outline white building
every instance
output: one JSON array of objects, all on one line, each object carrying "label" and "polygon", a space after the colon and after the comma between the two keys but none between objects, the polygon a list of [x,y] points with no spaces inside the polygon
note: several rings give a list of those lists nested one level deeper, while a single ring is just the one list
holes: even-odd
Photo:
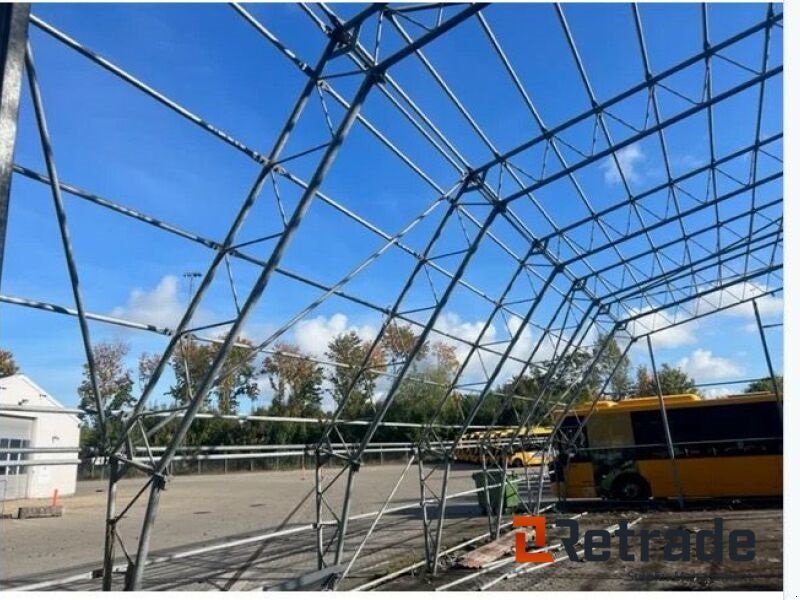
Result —
[{"label": "white building", "polygon": [[[24,374],[18,374],[0,378],[0,499],[31,498],[50,498],[57,489],[59,496],[74,494],[76,487],[80,421],[74,414],[53,411],[64,410],[63,406]],[[26,449],[35,449],[43,452],[20,451]],[[23,464],[33,462],[39,464]]]}]

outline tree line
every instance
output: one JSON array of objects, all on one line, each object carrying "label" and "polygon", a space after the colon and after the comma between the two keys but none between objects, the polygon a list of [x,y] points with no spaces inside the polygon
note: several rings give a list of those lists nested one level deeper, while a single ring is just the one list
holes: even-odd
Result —
[{"label": "tree line", "polygon": [[[292,343],[280,343],[260,358],[250,350],[251,342],[243,337],[229,354],[201,407],[201,412],[222,415],[251,414],[257,416],[302,417],[323,420],[334,412],[323,405],[336,406],[349,397],[338,417],[342,420],[368,420],[383,409],[383,397],[398,370],[410,359],[419,338],[409,326],[391,324],[378,345],[350,330],[331,339],[322,360],[317,360]],[[442,425],[461,425],[480,401],[473,424],[518,424],[531,406],[530,398],[538,399],[533,421],[546,416],[563,397],[577,395],[579,402],[602,396],[610,400],[657,395],[656,383],[650,368],[640,364],[635,370],[614,339],[599,338],[591,349],[578,349],[564,361],[557,377],[549,376],[547,365],[532,364],[516,383],[507,380],[492,390],[482,402],[478,393],[451,387],[460,365],[456,347],[443,341],[424,342],[417,351],[384,416],[386,422],[427,423],[434,417]],[[199,419],[192,423],[185,445],[306,444],[317,440],[322,427],[317,423]],[[144,353],[137,358],[135,371],[127,366],[130,349],[123,341],[107,341],[94,345],[94,357],[99,391],[109,411],[131,411],[161,356]],[[169,362],[173,383],[151,407],[167,409],[186,405],[210,368],[218,345],[182,340]],[[79,407],[84,410],[81,445],[95,448],[100,442],[88,365],[84,364],[82,381],[78,387]],[[694,380],[679,368],[663,364],[657,370],[663,395],[699,392]],[[415,441],[420,429],[380,427],[374,441]],[[148,437],[152,446],[164,445],[171,438],[180,419],[174,419]],[[19,371],[11,353],[0,349],[0,377]],[[109,419],[107,434],[112,441],[122,434],[118,419]],[[751,383],[746,391],[773,390],[768,378]],[[363,431],[363,426],[341,425],[342,434],[349,439]],[[596,366],[584,377],[592,362]],[[323,402],[327,393],[332,402]]]}]

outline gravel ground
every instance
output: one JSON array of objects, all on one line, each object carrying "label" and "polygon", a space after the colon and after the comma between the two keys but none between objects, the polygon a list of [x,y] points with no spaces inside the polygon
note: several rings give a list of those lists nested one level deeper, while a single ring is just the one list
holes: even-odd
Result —
[{"label": "gravel ground", "polygon": [[[151,547],[151,557],[163,556],[182,549],[199,547],[312,522],[314,517],[314,471],[273,471],[219,475],[182,476],[174,478],[162,495]],[[0,519],[0,587],[7,588],[54,579],[98,568],[101,564],[106,488],[102,482],[80,482],[77,495],[61,499],[66,514],[60,518],[22,520]],[[314,532],[307,532],[293,536],[257,543],[148,568],[146,585],[155,588],[246,588],[251,580],[275,583],[288,576],[313,571],[316,567]],[[384,518],[360,559],[359,569],[377,565],[381,573],[419,560],[423,552],[418,509],[414,508]],[[364,467],[357,476],[351,515],[379,510],[403,469],[403,464]],[[445,537],[447,543],[455,543],[485,532],[486,520],[478,511],[472,496],[451,501]],[[119,524],[128,552],[134,552],[145,504],[141,499]],[[390,506],[419,502],[419,487],[415,466],[410,469]],[[472,489],[472,468],[461,466],[452,469],[450,494]],[[372,519],[366,519],[354,522],[345,549],[356,549]],[[139,490],[144,481],[131,479],[120,483],[119,508]],[[335,507],[341,507],[343,476],[330,488],[329,502]],[[69,585],[65,589],[97,589],[98,580]],[[372,576],[355,570],[353,582]],[[325,469],[328,482],[338,473],[338,469]],[[436,489],[436,475],[429,482]],[[13,510],[8,502],[5,511]]]},{"label": "gravel ground", "polygon": [[[641,516],[637,529],[710,528],[714,516],[724,517],[725,529],[748,528],[756,532],[756,559],[747,563],[717,562],[625,562],[615,559],[602,563],[564,561],[494,584],[493,590],[780,590],[782,586],[782,511],[775,509],[660,510],[603,512],[598,505],[573,510],[589,512],[580,518],[580,528],[605,528],[623,518],[629,521]],[[276,471],[175,477],[162,496],[150,557],[159,559],[187,549],[195,549],[309,523],[314,519],[313,471]],[[100,567],[106,485],[96,482],[81,482],[76,496],[61,499],[66,511],[62,518],[22,520],[0,519],[0,588],[18,587],[87,572]],[[147,568],[144,588],[153,590],[196,589],[248,590],[276,584],[316,570],[315,532],[305,531],[290,536],[254,541],[190,557],[166,560]],[[421,560],[424,551],[419,510],[415,506],[383,517],[341,589],[349,589]],[[403,469],[402,464],[366,467],[358,474],[351,516],[379,509]],[[444,548],[486,532],[487,523],[471,495],[450,501],[444,532]],[[385,583],[380,590],[431,590],[470,572],[452,566],[433,579],[421,571]],[[411,468],[390,506],[417,503],[419,491],[416,469]],[[127,547],[134,549],[144,505],[138,503],[122,521],[121,527]],[[344,554],[349,557],[362,541],[373,519],[352,520]],[[461,465],[452,471],[450,493],[472,489],[471,468]],[[516,562],[452,588],[456,590],[473,590],[518,566]],[[68,590],[99,590],[99,579],[87,578],[46,588]],[[143,481],[130,479],[121,483],[119,507],[138,491]],[[341,504],[343,477],[333,484],[329,498],[334,507]],[[115,577],[115,589],[122,588],[122,575]],[[329,469],[326,473],[329,482],[339,470]],[[656,554],[661,549],[656,541],[651,547]],[[6,513],[15,507],[6,502]],[[429,483],[435,488],[435,475]]]}]

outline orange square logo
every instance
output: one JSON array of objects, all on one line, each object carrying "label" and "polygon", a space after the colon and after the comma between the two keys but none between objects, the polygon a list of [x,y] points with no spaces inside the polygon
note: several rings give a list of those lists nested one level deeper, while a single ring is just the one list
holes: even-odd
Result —
[{"label": "orange square logo", "polygon": [[[516,562],[529,563],[547,563],[555,561],[552,553],[540,551],[529,552],[527,549],[527,535],[523,532],[517,532],[515,536],[515,558]],[[512,522],[513,527],[530,527],[534,530],[533,545],[538,548],[546,547],[546,525],[545,518],[541,516],[520,515],[513,517]]]}]

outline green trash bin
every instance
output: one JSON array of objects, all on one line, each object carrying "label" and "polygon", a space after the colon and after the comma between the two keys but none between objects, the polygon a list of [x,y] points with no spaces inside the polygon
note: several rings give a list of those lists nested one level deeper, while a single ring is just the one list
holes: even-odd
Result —
[{"label": "green trash bin", "polygon": [[[520,498],[518,486],[518,476],[510,472],[506,474],[505,486],[501,489],[503,475],[501,470],[491,470],[486,472],[486,478],[488,486],[496,486],[488,489],[489,502],[491,503],[492,513],[496,514],[500,504],[501,494],[504,494],[503,505],[504,512],[509,513],[515,512],[520,503]],[[479,471],[472,474],[472,478],[477,489],[478,503],[485,514],[488,513],[485,485],[485,477],[483,471]]]}]

